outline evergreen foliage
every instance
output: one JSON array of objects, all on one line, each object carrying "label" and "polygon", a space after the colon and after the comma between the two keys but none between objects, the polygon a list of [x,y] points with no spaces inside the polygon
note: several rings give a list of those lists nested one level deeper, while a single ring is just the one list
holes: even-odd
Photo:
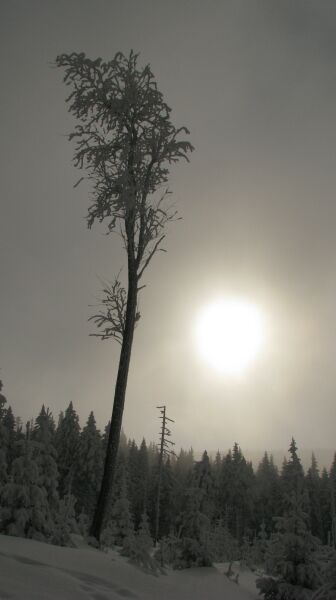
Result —
[{"label": "evergreen foliage", "polygon": [[308,493],[309,505],[310,528],[313,535],[317,537],[322,541],[324,537],[322,516],[321,507],[321,484],[317,462],[314,454],[313,454],[310,468],[308,470],[306,477],[306,488]]},{"label": "evergreen foliage", "polygon": [[[284,516],[276,518],[276,533],[272,536],[266,554],[266,566],[267,572],[276,577],[275,587],[280,586],[278,593],[274,598],[282,598],[285,589],[291,598],[299,597],[301,588],[312,590],[316,589],[321,582],[321,570],[318,558],[320,548],[319,541],[312,535],[307,526],[309,516],[303,511],[304,499],[303,494],[293,492],[287,501],[289,507]],[[263,597],[270,598],[274,586],[267,578],[266,584],[262,578],[259,582],[259,590],[266,590]]]},{"label": "evergreen foliage", "polygon": [[59,509],[56,515],[53,533],[52,542],[57,545],[74,547],[74,544],[71,538],[71,534],[79,532],[75,517],[75,504],[76,500],[74,496],[70,494],[67,494],[61,499],[59,505]]},{"label": "evergreen foliage", "polygon": [[331,466],[329,475],[330,491],[331,525],[331,542],[334,548],[336,548],[336,454],[335,452],[333,462]]},{"label": "evergreen foliage", "polygon": [[213,561],[220,562],[228,562],[230,563],[239,559],[240,554],[238,541],[233,537],[227,527],[220,521],[215,524],[210,535],[210,554]]},{"label": "evergreen foliage", "polygon": [[48,408],[43,405],[39,414],[35,422],[34,429],[32,433],[32,439],[37,442],[36,460],[39,476],[39,485],[45,489],[47,494],[47,500],[50,508],[53,513],[57,513],[59,500],[58,487],[58,471],[56,459],[56,450],[54,445],[55,431],[55,424],[52,414]]},{"label": "evergreen foliage", "polygon": [[131,561],[147,571],[156,574],[161,570],[156,559],[152,556],[151,552],[153,545],[153,541],[150,534],[147,514],[144,513],[141,517],[141,521],[137,532],[130,535],[125,538],[121,552],[122,555],[129,557]]},{"label": "evergreen foliage", "polygon": [[100,433],[97,429],[94,415],[91,411],[85,426],[81,432],[79,438],[77,457],[77,466],[74,485],[76,492],[77,503],[76,507],[77,513],[83,512],[91,518],[93,513],[97,499],[101,481],[103,466],[103,456],[102,441]]},{"label": "evergreen foliage", "polygon": [[3,423],[0,422],[0,489],[6,483],[8,476],[7,472],[8,468],[7,455],[8,457],[8,435]]},{"label": "evergreen foliage", "polygon": [[[7,410],[6,410],[2,420],[2,426],[5,428],[7,440],[6,456],[7,466],[9,470],[12,463],[15,457],[16,457],[15,450],[16,433],[15,428],[15,418],[13,414],[11,406],[8,406]],[[0,446],[1,448],[1,441]]]},{"label": "evergreen foliage", "polygon": [[60,416],[55,438],[57,454],[57,461],[59,473],[59,491],[61,499],[65,495],[69,495],[73,489],[74,480],[77,468],[79,445],[80,428],[78,415],[74,409],[71,401],[64,414],[61,414]]},{"label": "evergreen foliage", "polygon": [[[4,423],[4,419],[7,411],[5,410],[6,399],[4,395],[0,393],[0,488],[7,480],[8,458],[8,447],[9,435]],[[2,381],[0,381],[0,392],[2,388]]]},{"label": "evergreen foliage", "polygon": [[256,471],[256,499],[255,497],[257,524],[263,524],[268,535],[272,533],[274,526],[274,516],[280,514],[281,506],[281,496],[279,475],[278,470],[273,461],[273,456],[269,457],[266,451]]},{"label": "evergreen foliage", "polygon": [[323,538],[322,540],[324,544],[332,544],[332,537],[331,533],[332,529],[332,512],[330,482],[328,471],[325,467],[322,471],[320,482],[320,500],[321,514],[323,534]]},{"label": "evergreen foliage", "polygon": [[38,466],[33,456],[35,445],[31,440],[29,422],[27,424],[26,438],[21,446],[21,455],[14,460],[11,468],[9,481],[5,484],[1,492],[1,509],[0,514],[1,530],[6,534],[43,540],[50,538],[53,526],[46,488],[40,483]]},{"label": "evergreen foliage", "polygon": [[297,453],[297,446],[293,437],[289,447],[290,459],[285,461],[284,461],[282,470],[281,475],[281,480],[283,491],[283,495],[288,497],[293,493],[301,492],[304,486],[304,473],[300,458]]},{"label": "evergreen foliage", "polygon": [[112,506],[111,514],[111,518],[114,528],[114,535],[113,544],[120,546],[125,546],[125,540],[133,536],[134,532],[134,528],[130,508],[130,503],[128,499],[127,484],[127,477],[125,468],[122,469],[120,487],[120,494]]},{"label": "evergreen foliage", "polygon": [[312,600],[335,600],[336,596],[336,556],[334,556],[327,567],[325,572],[324,581],[322,585],[314,595]]},{"label": "evergreen foliage", "polygon": [[[119,449],[116,474],[101,542],[102,547],[116,546],[133,561],[146,570],[158,573],[158,564],[168,564],[176,568],[210,565],[214,561],[240,561],[253,568],[266,568],[267,574],[259,580],[259,590],[266,600],[297,599],[331,600],[335,598],[336,565],[333,547],[335,540],[333,531],[336,459],[329,472],[324,468],[320,474],[315,456],[305,476],[293,438],[280,476],[271,456],[265,453],[255,473],[237,444],[224,455],[218,453],[212,461],[206,452],[196,462],[192,451],[181,450],[178,456],[164,460],[162,470],[162,494],[159,542],[155,560],[152,556],[155,525],[155,501],[157,485],[158,451],[154,444],[127,442],[125,434]],[[104,437],[99,434],[92,411],[81,433],[77,415],[71,403],[60,417],[57,429],[50,410],[43,405],[33,424],[29,423],[24,435],[19,419],[15,419],[11,410],[0,396],[1,410],[0,433],[0,531],[7,534],[33,538],[63,545],[73,545],[72,532],[87,536],[89,521],[97,494],[103,459]],[[59,484],[63,484],[63,494],[59,497]]]}]

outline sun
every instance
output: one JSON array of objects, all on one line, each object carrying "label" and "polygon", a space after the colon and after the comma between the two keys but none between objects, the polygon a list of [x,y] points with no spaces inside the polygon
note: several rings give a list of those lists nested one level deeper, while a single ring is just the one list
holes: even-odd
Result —
[{"label": "sun", "polygon": [[239,377],[248,369],[262,348],[265,335],[264,321],[261,313],[256,306],[242,299],[221,299],[203,308],[198,317],[196,325],[196,344],[201,355],[207,363],[224,375]]}]

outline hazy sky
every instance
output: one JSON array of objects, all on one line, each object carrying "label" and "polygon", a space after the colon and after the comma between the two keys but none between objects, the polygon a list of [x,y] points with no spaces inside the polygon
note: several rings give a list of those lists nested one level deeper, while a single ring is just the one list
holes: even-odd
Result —
[{"label": "hazy sky", "polygon": [[[65,136],[75,126],[65,104],[66,91],[60,70],[51,67],[57,53],[83,50],[89,57],[111,59],[117,51],[140,51],[142,64],[150,63],[177,125],[187,125],[195,148],[190,164],[181,164],[172,171],[170,185],[183,220],[170,227],[165,254],[159,254],[148,269],[140,306],[142,316],[135,338],[126,403],[124,427],[129,437],[155,439],[158,429],[156,404],[167,404],[177,446],[225,450],[237,440],[243,448],[286,448],[293,434],[300,447],[335,447],[336,411],[336,279],[335,266],[336,244],[336,5],[334,0],[191,0],[95,0],[20,0],[2,0],[0,8],[1,38],[1,87],[0,348],[0,364],[5,394],[15,413],[26,419],[36,415],[44,402],[56,416],[72,399],[83,424],[92,408],[101,428],[110,417],[119,349],[118,344],[89,337],[92,326],[87,321],[100,290],[99,277],[112,278],[126,262],[117,237],[106,236],[103,226],[87,230],[85,221],[89,192],[86,185],[72,189],[80,174],[71,164],[73,148]],[[263,354],[240,382],[223,377],[204,364],[195,350],[193,331],[198,310],[225,292],[242,296],[262,309],[268,324],[268,343]]]}]

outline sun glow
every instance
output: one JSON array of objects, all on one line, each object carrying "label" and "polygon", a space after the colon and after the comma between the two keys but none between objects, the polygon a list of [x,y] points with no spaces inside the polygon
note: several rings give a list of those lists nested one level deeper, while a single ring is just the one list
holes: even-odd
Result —
[{"label": "sun glow", "polygon": [[196,340],[198,349],[202,357],[214,368],[225,375],[234,376],[240,376],[245,372],[257,356],[262,347],[264,339],[264,323],[260,311],[252,304],[246,301],[238,299],[223,299],[205,307],[199,315],[196,326]]}]

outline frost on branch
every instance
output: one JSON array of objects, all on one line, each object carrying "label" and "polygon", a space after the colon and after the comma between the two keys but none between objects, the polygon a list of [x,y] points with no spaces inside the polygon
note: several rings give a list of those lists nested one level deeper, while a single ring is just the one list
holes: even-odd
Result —
[{"label": "frost on branch", "polygon": [[92,185],[92,199],[87,218],[89,229],[95,221],[102,222],[106,220],[107,232],[120,231],[138,278],[147,266],[164,238],[163,231],[165,225],[176,217],[176,212],[166,203],[168,190],[164,190],[168,180],[170,165],[177,163],[182,158],[188,160],[188,155],[193,149],[192,145],[180,137],[190,133],[186,127],[175,127],[171,120],[171,110],[164,100],[149,65],[141,69],[138,65],[138,55],[131,51],[128,57],[119,52],[111,61],[105,62],[101,59],[91,60],[82,53],[63,54],[57,57],[55,64],[65,70],[64,82],[72,89],[67,99],[69,110],[78,121],[69,138],[75,142],[74,165],[85,170]]},{"label": "frost on branch", "polygon": [[[97,314],[91,316],[89,319],[95,322],[97,327],[101,329],[101,333],[91,334],[92,336],[99,337],[103,340],[113,338],[117,340],[121,345],[123,338],[125,323],[127,300],[127,292],[118,279],[117,277],[111,284],[105,282],[105,286],[103,289],[103,297],[100,304],[101,308]],[[140,318],[140,313],[136,312],[136,323]]]}]

